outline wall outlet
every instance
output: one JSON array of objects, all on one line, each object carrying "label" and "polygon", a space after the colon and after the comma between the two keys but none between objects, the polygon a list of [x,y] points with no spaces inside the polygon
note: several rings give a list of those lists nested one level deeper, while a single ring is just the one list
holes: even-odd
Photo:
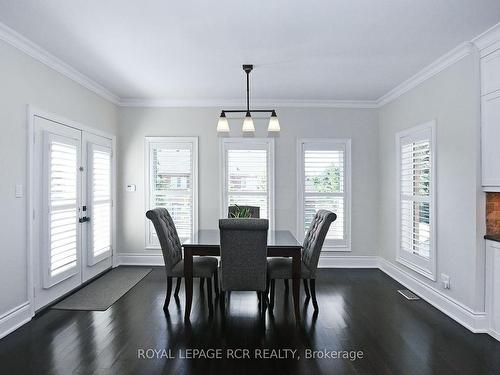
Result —
[{"label": "wall outlet", "polygon": [[441,274],[441,278],[442,284],[444,289],[450,289],[450,276],[445,274]]},{"label": "wall outlet", "polygon": [[134,184],[130,184],[126,186],[126,191],[129,192],[135,192],[136,190],[136,185]]}]

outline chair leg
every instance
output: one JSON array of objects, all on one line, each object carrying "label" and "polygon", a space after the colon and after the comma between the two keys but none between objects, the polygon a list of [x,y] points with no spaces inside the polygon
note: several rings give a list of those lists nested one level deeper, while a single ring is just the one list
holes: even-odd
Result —
[{"label": "chair leg", "polygon": [[270,310],[273,310],[274,306],[275,292],[275,279],[272,279],[270,282],[270,296],[269,301],[270,299],[269,306]]},{"label": "chair leg", "polygon": [[308,281],[307,279],[303,279],[304,291],[305,291],[306,299],[309,299],[310,298],[310,294],[308,285]]},{"label": "chair leg", "polygon": [[289,284],[288,279],[284,279],[284,281],[285,291],[288,292],[289,290]]},{"label": "chair leg", "polygon": [[219,297],[219,286],[218,275],[218,271],[216,270],[214,274],[214,288],[216,297]]},{"label": "chair leg", "polygon": [[219,293],[219,300],[221,311],[224,312],[225,308],[225,292],[221,290]]},{"label": "chair leg", "polygon": [[320,310],[319,309],[316,298],[315,281],[315,279],[310,279],[309,281],[310,283],[311,293],[313,305],[316,312]]},{"label": "chair leg", "polygon": [[204,284],[205,279],[204,278],[200,278],[200,290],[203,290]]},{"label": "chair leg", "polygon": [[167,289],[166,296],[163,308],[164,311],[167,311],[169,303],[172,290],[172,277],[167,277]]},{"label": "chair leg", "polygon": [[174,292],[174,296],[177,297],[178,297],[179,292],[182,278],[180,277],[178,277],[176,283],[175,291]]},{"label": "chair leg", "polygon": [[261,313],[264,315],[265,314],[266,306],[266,294],[265,290],[264,292],[260,292],[261,297],[260,300]]},{"label": "chair leg", "polygon": [[211,278],[207,278],[207,283],[206,288],[207,286],[207,293],[208,305],[210,316],[213,312],[213,308],[212,291],[212,280]]}]

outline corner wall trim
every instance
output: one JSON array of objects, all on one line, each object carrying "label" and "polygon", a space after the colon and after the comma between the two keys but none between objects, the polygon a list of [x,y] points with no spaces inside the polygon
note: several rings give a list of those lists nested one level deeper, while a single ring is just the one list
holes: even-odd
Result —
[{"label": "corner wall trim", "polygon": [[377,102],[378,107],[381,107],[393,101],[405,93],[416,87],[425,81],[431,78],[445,69],[449,67],[475,51],[476,48],[474,44],[470,42],[464,42],[439,58],[427,66],[410,78],[400,84],[378,99]]},{"label": "corner wall trim", "polygon": [[32,319],[32,314],[29,301],[27,301],[8,311],[1,316],[0,317],[0,339],[6,336]]},{"label": "corner wall trim", "polygon": [[94,81],[52,54],[6,25],[0,22],[0,39],[54,70],[93,92],[98,95],[114,104],[118,104],[119,98],[101,85]]},{"label": "corner wall trim", "polygon": [[433,306],[466,328],[475,333],[489,333],[488,325],[489,326],[487,314],[484,312],[476,312],[457,301],[445,295],[424,283],[385,259],[379,258],[379,269],[398,282],[411,290],[420,297]]},{"label": "corner wall trim", "polygon": [[[253,107],[264,107],[273,106],[277,108],[284,107],[290,107],[305,108],[309,107],[316,108],[332,108],[377,109],[377,102],[374,100],[289,100],[277,99],[261,100],[257,99],[252,101]],[[131,98],[121,98],[118,104],[123,107],[212,107],[219,108],[223,102],[228,107],[241,107],[241,100],[231,99],[212,100],[208,99],[191,100],[155,99]]]}]

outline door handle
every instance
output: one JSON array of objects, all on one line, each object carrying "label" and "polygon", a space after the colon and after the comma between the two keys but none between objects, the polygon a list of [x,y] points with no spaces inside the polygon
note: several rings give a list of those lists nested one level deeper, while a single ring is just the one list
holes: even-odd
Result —
[{"label": "door handle", "polygon": [[83,217],[79,219],[80,224],[81,223],[88,222],[90,221],[90,217]]}]

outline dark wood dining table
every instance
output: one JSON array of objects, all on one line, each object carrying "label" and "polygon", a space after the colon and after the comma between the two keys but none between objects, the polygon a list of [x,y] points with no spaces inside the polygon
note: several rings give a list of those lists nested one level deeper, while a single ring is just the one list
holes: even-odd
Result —
[{"label": "dark wood dining table", "polygon": [[[220,256],[220,235],[218,230],[200,230],[195,233],[193,237],[185,241],[182,245],[184,252],[185,297],[186,295],[185,308],[185,320],[189,320],[192,305],[193,289],[193,256]],[[301,261],[301,252],[302,246],[295,238],[290,231],[269,231],[268,236],[267,257],[292,257],[292,289],[295,317],[297,321],[300,321],[300,311],[299,307],[300,289]]]}]

